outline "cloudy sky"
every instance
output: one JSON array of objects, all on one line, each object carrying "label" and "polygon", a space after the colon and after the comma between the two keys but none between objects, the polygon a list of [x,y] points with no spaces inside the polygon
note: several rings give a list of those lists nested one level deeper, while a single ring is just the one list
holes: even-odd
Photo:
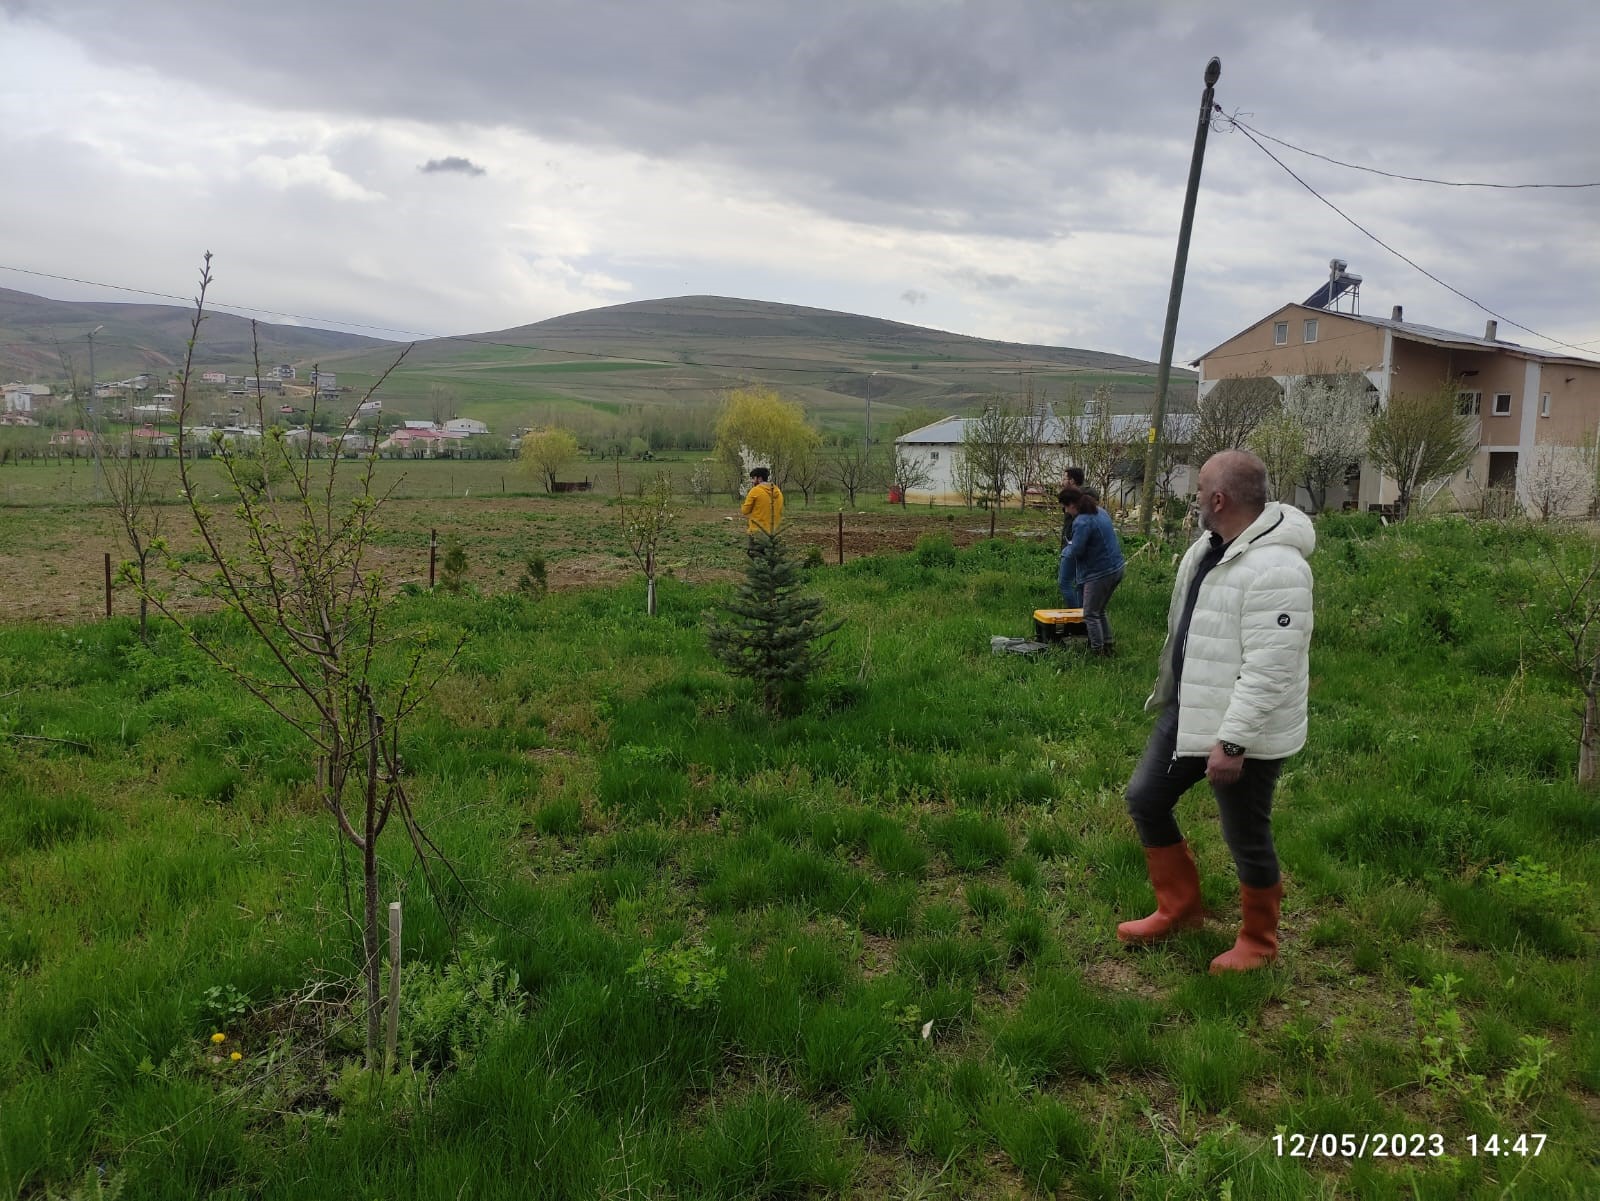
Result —
[{"label": "cloudy sky", "polygon": [[[217,301],[435,335],[502,329],[593,306],[684,294],[722,294],[845,310],[989,337],[1156,357],[1206,59],[1222,57],[1217,103],[1258,130],[1328,156],[1404,174],[1505,183],[1600,182],[1600,6],[1586,0],[1281,3],[1015,0],[313,0],[0,0],[0,285],[68,299],[135,297],[21,273],[18,269],[189,296],[201,251],[214,251]],[[1449,189],[1352,171],[1266,143],[1310,184],[1393,247],[1504,317],[1600,355],[1600,189]],[[1290,178],[1237,130],[1219,122],[1209,140],[1177,348],[1187,358],[1318,285],[1335,255],[1364,277],[1363,311],[1480,332],[1486,315],[1367,240]],[[1501,336],[1544,343],[1501,322]]]}]

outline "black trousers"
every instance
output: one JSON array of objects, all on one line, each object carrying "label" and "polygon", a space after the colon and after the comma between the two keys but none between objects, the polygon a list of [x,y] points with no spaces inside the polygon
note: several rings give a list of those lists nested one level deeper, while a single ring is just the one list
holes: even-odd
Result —
[{"label": "black trousers", "polygon": [[[1179,709],[1174,699],[1159,716],[1126,792],[1127,808],[1145,848],[1175,845],[1183,836],[1173,814],[1178,801],[1193,786],[1205,778],[1206,758],[1192,756],[1174,757]],[[1235,861],[1241,883],[1257,888],[1269,887],[1278,881],[1280,872],[1271,830],[1271,810],[1273,794],[1284,760],[1245,759],[1240,779],[1232,785],[1211,785],[1219,807],[1224,838]]]}]

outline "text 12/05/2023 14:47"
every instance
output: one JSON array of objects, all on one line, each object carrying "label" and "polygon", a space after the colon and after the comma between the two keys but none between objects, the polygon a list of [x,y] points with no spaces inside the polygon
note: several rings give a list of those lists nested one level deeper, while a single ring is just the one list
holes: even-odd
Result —
[{"label": "text 12/05/2023 14:47", "polygon": [[[1442,1133],[1378,1133],[1374,1134],[1296,1133],[1279,1132],[1272,1137],[1276,1156],[1296,1158],[1437,1158],[1451,1152]],[[1547,1136],[1541,1133],[1496,1134],[1485,1136],[1469,1133],[1454,1150],[1470,1157],[1537,1156],[1543,1152]]]}]

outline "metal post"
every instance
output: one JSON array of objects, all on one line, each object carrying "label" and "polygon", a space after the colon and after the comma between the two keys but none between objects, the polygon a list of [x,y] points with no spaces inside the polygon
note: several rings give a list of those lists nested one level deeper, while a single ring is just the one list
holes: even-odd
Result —
[{"label": "metal post", "polygon": [[1152,418],[1148,433],[1142,496],[1141,532],[1148,535],[1153,514],[1155,481],[1172,359],[1194,213],[1206,141],[1213,110],[1214,87],[1221,74],[1220,58],[1213,57],[1207,64],[1204,74],[1205,88],[1202,95],[1195,141],[1186,189],[1162,343]]},{"label": "metal post", "polygon": [[112,579],[111,556],[110,552],[104,552],[104,598],[105,616],[109,619],[112,615]]},{"label": "metal post", "polygon": [[843,565],[844,561],[844,515],[842,509],[838,512],[838,527],[837,556],[839,565]]},{"label": "metal post", "polygon": [[438,543],[436,528],[430,530],[429,559],[429,587],[430,591],[434,588],[436,572],[436,555]]}]

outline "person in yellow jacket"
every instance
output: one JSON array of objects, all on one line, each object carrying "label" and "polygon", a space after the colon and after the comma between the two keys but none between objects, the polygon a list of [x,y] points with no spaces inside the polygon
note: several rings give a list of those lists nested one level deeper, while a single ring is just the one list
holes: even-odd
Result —
[{"label": "person in yellow jacket", "polygon": [[771,473],[768,467],[760,466],[751,470],[750,478],[752,482],[741,505],[741,512],[747,519],[747,532],[752,541],[760,534],[776,535],[781,522],[784,504],[783,494],[777,486],[769,481]]}]

